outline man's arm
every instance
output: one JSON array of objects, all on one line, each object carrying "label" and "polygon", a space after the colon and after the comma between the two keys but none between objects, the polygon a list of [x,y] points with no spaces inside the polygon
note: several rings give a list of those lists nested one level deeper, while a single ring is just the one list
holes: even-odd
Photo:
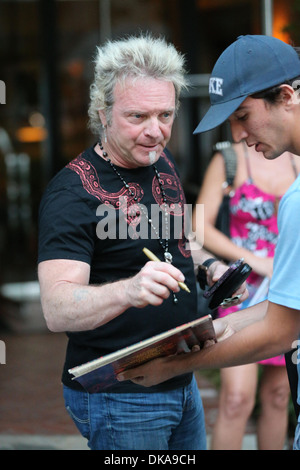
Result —
[{"label": "man's arm", "polygon": [[[137,368],[125,372],[120,375],[119,380],[131,380],[147,387],[167,380],[175,376],[201,368],[205,369],[230,367],[254,362],[281,354],[291,349],[293,341],[298,338],[300,331],[300,312],[277,304],[263,302],[250,309],[255,312],[256,321],[252,324],[248,317],[245,321],[246,326],[242,328],[242,322],[237,322],[237,316],[233,317],[232,326],[239,330],[227,339],[200,351],[157,359]],[[248,309],[238,312],[242,317]],[[268,306],[265,316],[266,305]]]},{"label": "man's arm", "polygon": [[89,285],[90,267],[87,263],[69,260],[50,260],[39,263],[38,272],[40,285],[41,299],[44,315],[49,329],[56,332],[65,331],[83,331],[96,328],[112,320],[130,307],[142,308],[149,304],[158,306],[170,295],[170,291],[179,292],[178,281],[184,281],[184,276],[176,267],[164,262],[148,262],[134,277],[98,286]]}]

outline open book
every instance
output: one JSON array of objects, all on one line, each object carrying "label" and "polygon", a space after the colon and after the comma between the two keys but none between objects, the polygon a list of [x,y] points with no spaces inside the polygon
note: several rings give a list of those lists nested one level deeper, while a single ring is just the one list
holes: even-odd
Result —
[{"label": "open book", "polygon": [[216,341],[215,334],[211,315],[208,315],[184,324],[130,346],[68,370],[74,376],[73,379],[77,381],[90,393],[95,393],[117,383],[116,375],[123,371],[137,366],[158,357],[170,355],[185,352],[189,352],[194,345],[198,345],[202,348],[205,341],[210,340]]}]

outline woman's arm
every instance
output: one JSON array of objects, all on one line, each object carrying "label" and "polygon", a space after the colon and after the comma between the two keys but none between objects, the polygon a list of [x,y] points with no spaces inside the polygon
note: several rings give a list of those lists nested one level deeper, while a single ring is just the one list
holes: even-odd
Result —
[{"label": "woman's arm", "polygon": [[[225,168],[224,159],[221,153],[216,153],[213,157],[206,171],[196,204],[204,204],[204,248],[212,253],[216,256],[222,259],[235,260],[242,258],[252,267],[254,271],[261,275],[270,277],[272,273],[273,263],[273,258],[261,258],[256,256],[246,249],[235,244],[225,235],[216,228],[215,225],[219,209],[223,196],[223,192],[222,185],[226,178],[225,173]],[[193,213],[193,230],[199,238],[201,237],[200,228],[196,223],[196,208]],[[240,182],[241,177],[237,174],[237,178]],[[239,171],[239,162],[237,168],[237,172]]]}]

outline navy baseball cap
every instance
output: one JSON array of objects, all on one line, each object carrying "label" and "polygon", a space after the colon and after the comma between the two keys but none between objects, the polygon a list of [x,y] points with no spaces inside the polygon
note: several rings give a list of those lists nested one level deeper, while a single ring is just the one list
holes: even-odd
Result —
[{"label": "navy baseball cap", "polygon": [[293,47],[274,37],[262,35],[242,35],[222,53],[214,66],[209,83],[209,91],[211,106],[195,130],[194,134],[201,133],[212,129],[223,123],[240,105],[248,96],[300,76],[300,62],[298,54]]}]

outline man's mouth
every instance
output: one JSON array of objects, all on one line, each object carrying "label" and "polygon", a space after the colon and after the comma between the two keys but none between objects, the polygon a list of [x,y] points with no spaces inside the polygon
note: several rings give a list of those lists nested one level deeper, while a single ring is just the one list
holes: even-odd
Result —
[{"label": "man's mouth", "polygon": [[259,152],[263,151],[262,150],[262,144],[260,142],[254,143],[250,143],[246,142],[248,147],[249,147],[249,148],[254,146],[256,151]]},{"label": "man's mouth", "polygon": [[144,146],[142,143],[142,146],[146,149],[148,150],[146,151],[157,151],[160,145],[158,142],[157,144],[153,145],[148,145],[144,144]]},{"label": "man's mouth", "polygon": [[255,146],[255,150],[258,152],[262,152],[262,144],[261,143],[257,143]]}]

